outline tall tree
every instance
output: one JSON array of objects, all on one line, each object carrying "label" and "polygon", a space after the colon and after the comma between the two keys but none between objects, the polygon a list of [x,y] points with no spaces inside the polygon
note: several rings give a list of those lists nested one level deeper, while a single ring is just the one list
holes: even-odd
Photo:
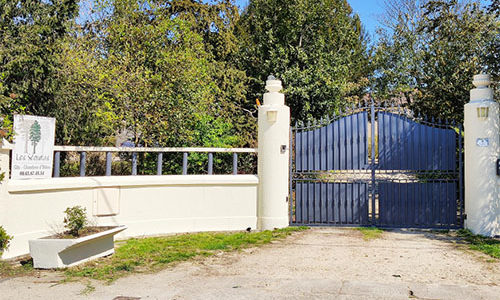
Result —
[{"label": "tall tree", "polygon": [[367,83],[367,77],[370,73],[368,66],[366,42],[359,17],[354,13],[346,0],[251,0],[243,14],[239,26],[239,34],[241,41],[240,63],[251,78],[250,97],[254,99],[261,96],[267,76],[273,74],[283,81],[288,104],[291,108],[293,121],[319,118],[344,106],[347,100],[361,95]]},{"label": "tall tree", "polygon": [[3,115],[8,116],[13,112],[23,111],[29,113],[44,115],[55,109],[53,105],[53,95],[57,88],[57,83],[54,76],[59,65],[56,56],[61,51],[60,42],[67,32],[71,21],[78,12],[78,0],[0,0],[0,95],[11,99],[8,105],[1,106]]},{"label": "tall tree", "polygon": [[460,122],[463,118],[463,105],[468,102],[472,76],[483,71],[489,71],[498,74],[495,59],[489,59],[491,46],[498,42],[499,26],[498,18],[481,7],[479,2],[448,0],[404,0],[397,10],[389,9],[390,30],[382,31],[375,57],[377,68],[374,84],[374,89],[381,98],[403,98],[410,108],[416,111],[436,118],[453,119]]}]

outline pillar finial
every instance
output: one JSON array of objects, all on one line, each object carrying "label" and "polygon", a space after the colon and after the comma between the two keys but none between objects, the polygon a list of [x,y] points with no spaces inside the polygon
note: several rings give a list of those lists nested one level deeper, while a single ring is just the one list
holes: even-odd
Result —
[{"label": "pillar finial", "polygon": [[268,76],[266,83],[266,87],[265,87],[268,92],[280,92],[282,89],[282,84],[280,80],[275,78],[272,74]]},{"label": "pillar finial", "polygon": [[470,91],[470,101],[469,103],[489,101],[493,101],[493,91],[490,87],[491,81],[491,76],[488,74],[479,74],[473,76],[473,83],[475,88]]},{"label": "pillar finial", "polygon": [[491,78],[490,74],[479,74],[473,76],[473,83],[476,88],[488,88],[491,83]]}]

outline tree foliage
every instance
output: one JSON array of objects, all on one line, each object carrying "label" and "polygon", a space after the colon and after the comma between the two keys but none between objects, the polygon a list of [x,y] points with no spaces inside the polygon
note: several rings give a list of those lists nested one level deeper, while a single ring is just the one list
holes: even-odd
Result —
[{"label": "tree foliage", "polygon": [[347,100],[363,94],[369,72],[365,37],[359,17],[354,13],[346,0],[252,0],[242,15],[239,30],[241,48],[240,59],[241,65],[251,79],[249,96],[255,98],[260,97],[264,88],[264,83],[268,75],[273,74],[284,82],[287,104],[291,107],[292,120],[302,120],[318,118],[332,112],[345,105]]},{"label": "tree foliage", "polygon": [[472,87],[472,76],[483,71],[491,72],[498,81],[498,50],[493,50],[499,39],[499,20],[493,14],[489,13],[476,2],[448,0],[405,0],[403,5],[396,6],[394,1],[389,1],[388,24],[393,31],[382,31],[374,59],[377,69],[374,81],[374,89],[382,99],[394,97],[407,102],[408,106],[416,111],[437,118],[463,120],[463,105],[469,100],[469,91]]},{"label": "tree foliage", "polygon": [[[59,106],[67,108],[60,114],[60,119],[71,117],[74,122],[65,122],[61,131],[64,143],[86,143],[97,138],[101,145],[116,142],[113,138],[118,132],[132,140],[135,145],[148,146],[183,146],[194,145],[199,129],[196,125],[208,116],[219,122],[232,123],[226,134],[244,137],[231,140],[233,144],[225,146],[239,146],[253,144],[254,134],[244,135],[255,126],[253,121],[248,122],[241,105],[245,100],[245,73],[232,66],[231,57],[235,53],[236,38],[232,27],[238,14],[235,6],[228,1],[210,4],[192,0],[178,1],[143,1],[116,0],[97,2],[96,18],[87,22],[83,28],[78,28],[65,44],[66,52],[61,59],[65,67],[59,75],[63,86],[56,98]],[[74,105],[80,105],[81,111],[72,111]]]},{"label": "tree foliage", "polygon": [[49,1],[31,0],[0,0],[0,99],[0,108],[3,115],[8,117],[14,112],[22,112],[41,115],[49,115],[55,108],[52,101],[54,93],[57,89],[56,73],[60,64],[56,55],[61,52],[60,41],[67,33],[71,22],[78,12],[78,0],[53,0]]}]

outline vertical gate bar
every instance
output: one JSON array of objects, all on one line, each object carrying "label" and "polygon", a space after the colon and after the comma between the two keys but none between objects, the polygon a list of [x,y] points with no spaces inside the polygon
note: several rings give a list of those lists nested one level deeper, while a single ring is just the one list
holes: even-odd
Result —
[{"label": "vertical gate bar", "polygon": [[300,201],[301,207],[301,217],[302,223],[305,223],[306,217],[305,219],[306,210],[307,206],[306,208],[307,195],[306,190],[307,186],[307,182],[303,181],[300,181],[301,185],[301,203]]},{"label": "vertical gate bar", "polygon": [[324,213],[323,206],[323,184],[321,181],[317,184],[319,184],[319,221],[320,223],[324,223],[323,218]]},{"label": "vertical gate bar", "polygon": [[394,161],[393,157],[394,143],[395,145],[393,134],[393,118],[394,120],[392,113],[387,113],[388,125],[389,132],[388,141],[390,141],[386,145],[388,149],[387,151],[388,153],[388,157],[386,163],[386,168],[387,170],[391,170],[391,174],[394,167],[393,165]]},{"label": "vertical gate bar", "polygon": [[317,210],[319,197],[318,196],[318,182],[314,182],[313,185],[314,188],[313,191],[314,198],[313,203],[313,219],[316,224],[317,222]]},{"label": "vertical gate bar", "polygon": [[[238,173],[238,155],[235,151],[235,153],[233,153],[233,175],[237,175]],[[290,143],[289,153],[290,151],[289,164],[293,163],[292,162],[292,160],[291,153],[292,153],[291,149],[291,145]],[[289,166],[289,167],[291,171],[290,164]]]},{"label": "vertical gate bar", "polygon": [[330,201],[330,197],[331,193],[330,192],[330,188],[331,184],[328,182],[325,183],[326,187],[325,203],[326,215],[326,223],[330,223],[330,217],[329,210],[330,204],[329,206]]},{"label": "vertical gate bar", "polygon": [[348,183],[346,182],[344,182],[344,217],[344,223],[347,224],[348,224],[348,200],[349,202],[348,195]]},{"label": "vertical gate bar", "polygon": [[350,156],[351,164],[351,169],[354,170],[354,132],[353,121],[354,115],[352,115],[349,117],[350,123],[350,148],[351,152]]},{"label": "vertical gate bar", "polygon": [[[401,115],[397,114],[395,119],[396,123],[396,140],[397,138],[396,147],[396,151],[395,155],[396,155],[395,159],[397,159],[397,170],[402,170],[401,165],[401,157],[402,147],[401,136],[400,127]],[[395,172],[397,172],[396,169]],[[398,112],[399,114],[399,109]]]},{"label": "vertical gate bar", "polygon": [[310,124],[308,121],[308,125],[306,133],[306,155],[307,167],[305,170],[309,171],[311,170],[310,161],[310,147],[311,149],[310,140]]},{"label": "vertical gate bar", "polygon": [[160,151],[157,155],[157,175],[162,175],[163,156],[163,153],[161,152]]},{"label": "vertical gate bar", "polygon": [[342,224],[341,210],[342,208],[342,189],[343,183],[339,183],[338,186],[338,205],[338,224]]},{"label": "vertical gate bar", "polygon": [[361,195],[361,191],[360,186],[361,188],[361,183],[357,183],[356,185],[358,190],[357,193],[357,214],[358,216],[357,223],[362,224],[362,217],[361,211],[362,213],[361,206],[361,202],[362,198]]},{"label": "vertical gate bar", "polygon": [[318,164],[319,168],[315,170],[323,170],[322,166],[322,162],[323,148],[322,150],[323,144],[322,140],[323,136],[323,125],[321,121],[320,123],[319,123],[321,127],[318,130],[319,140],[318,138],[319,145],[319,149],[317,149],[318,159],[319,160],[315,163]]},{"label": "vertical gate bar", "polygon": [[412,188],[412,192],[410,193],[410,197],[412,197],[412,205],[411,209],[412,217],[412,223],[413,225],[417,225],[416,215],[417,209],[416,197],[417,189],[417,184],[414,182],[411,183]]},{"label": "vertical gate bar", "polygon": [[[386,133],[386,124],[387,115],[385,111],[382,111],[382,116],[380,111],[379,113],[379,118],[378,122],[379,133],[382,132],[382,141],[380,135],[379,138],[379,169],[381,169],[385,168],[387,160],[387,153],[389,148],[386,146],[388,146]],[[384,147],[382,148],[382,150],[380,146]],[[382,154],[384,156],[381,156],[381,152]]]},{"label": "vertical gate bar", "polygon": [[182,173],[183,175],[187,175],[188,171],[188,154],[189,153],[185,152],[183,154],[183,169]]},{"label": "vertical gate bar", "polygon": [[307,182],[307,223],[311,223],[311,211],[312,199],[313,197],[311,193],[312,192],[314,191],[311,191],[312,184],[311,182]]},{"label": "vertical gate bar", "polygon": [[323,156],[325,152],[323,148],[324,146],[323,141],[324,133],[324,129],[323,122],[320,122],[321,128],[320,126],[319,133],[319,169],[317,170],[324,170],[327,168],[323,169],[322,163],[324,162],[323,157]]},{"label": "vertical gate bar", "polygon": [[409,127],[408,139],[410,144],[410,140],[411,142],[411,143],[409,147],[409,154],[407,157],[408,170],[414,170],[414,162],[413,157],[415,157],[415,131],[415,124],[413,121],[415,120],[411,120],[409,123],[410,129]]},{"label": "vertical gate bar", "polygon": [[314,129],[312,131],[312,166],[311,170],[316,170],[317,154],[317,150],[316,137],[317,135],[316,122],[313,122],[313,127]]},{"label": "vertical gate bar", "polygon": [[[338,119],[337,124],[336,122],[338,140],[337,146],[338,144],[337,150],[339,151],[337,152],[338,162],[337,169],[340,170],[342,169],[341,164],[342,164],[341,157],[341,128],[340,130],[341,119]],[[339,117],[341,118],[341,114]]]},{"label": "vertical gate bar", "polygon": [[350,183],[351,189],[351,220],[351,224],[355,224],[354,211],[354,202],[357,201],[357,197],[355,197],[354,190],[354,183],[352,182]]},{"label": "vertical gate bar", "polygon": [[132,175],[137,175],[137,154],[138,153],[134,152],[132,154]]},{"label": "vertical gate bar", "polygon": [[360,144],[360,135],[359,116],[360,112],[357,112],[356,115],[356,139],[357,153],[356,166],[355,166],[358,171],[360,171]]},{"label": "vertical gate bar", "polygon": [[368,112],[366,111],[363,117],[363,129],[364,135],[363,139],[364,145],[363,151],[367,153],[364,153],[364,161],[365,167],[368,163],[368,139],[367,141],[368,135],[368,130],[367,126],[368,120]]},{"label": "vertical gate bar", "polygon": [[213,153],[208,153],[208,175],[213,175]]},{"label": "vertical gate bar", "polygon": [[60,151],[55,151],[54,156],[54,168],[53,177],[60,177]]},{"label": "vertical gate bar", "polygon": [[371,169],[372,191],[372,200],[371,198],[372,206],[372,224],[375,224],[375,195],[376,191],[375,180],[375,109],[374,105],[373,98],[371,98]]},{"label": "vertical gate bar", "polygon": [[[432,201],[432,223],[434,226],[437,222],[436,223],[437,218],[436,213],[437,215],[436,201],[437,203],[436,199],[440,197],[439,196],[438,191],[436,191],[436,185],[433,181],[433,183],[431,183],[432,189],[432,194],[431,192],[432,198],[431,197]],[[435,196],[438,195],[437,197]]]},{"label": "vertical gate bar", "polygon": [[412,206],[413,208],[412,201],[412,195],[410,192],[411,184],[407,179],[405,183],[406,187],[406,196],[408,205],[407,214],[408,216],[407,221],[409,225],[413,225],[413,217],[412,212],[413,214]]},{"label": "vertical gate bar", "polygon": [[403,162],[402,167],[403,170],[408,170],[407,160],[408,156],[409,147],[408,132],[406,116],[405,114],[402,120],[402,144],[401,153]]},{"label": "vertical gate bar", "polygon": [[460,213],[459,217],[460,219],[460,223],[459,225],[463,227],[464,226],[463,205],[463,174],[462,153],[463,148],[462,139],[462,125],[458,123],[458,130],[459,128],[458,137],[458,146],[459,152],[458,150],[459,170],[459,205]]},{"label": "vertical gate bar", "polygon": [[106,152],[106,168],[105,175],[107,176],[111,176],[112,172],[112,153],[110,152]]},{"label": "vertical gate bar", "polygon": [[[325,142],[325,170],[330,170],[333,168],[329,166],[330,160],[329,158],[330,154],[329,140],[330,134],[329,136],[330,126],[331,128],[329,121],[327,125],[326,124]],[[327,121],[329,120],[328,118]]]},{"label": "vertical gate bar", "polygon": [[348,137],[347,124],[347,120],[345,119],[349,118],[346,116],[342,118],[344,122],[344,162],[345,162],[344,166],[344,170],[348,170],[349,159],[348,154]]},{"label": "vertical gate bar", "polygon": [[401,219],[402,214],[401,195],[401,185],[398,181],[396,185],[397,187],[397,195],[395,195],[394,199],[396,204],[395,204],[397,208],[396,215],[397,215],[396,224],[401,224],[402,222],[402,217]]},{"label": "vertical gate bar", "polygon": [[84,177],[85,176],[86,168],[86,152],[80,152],[80,177]]},{"label": "vertical gate bar", "polygon": [[444,216],[446,227],[449,228],[452,223],[449,216],[450,214],[449,195],[448,188],[448,184],[445,180],[444,182],[445,190],[445,195],[444,199],[445,203],[445,211]]},{"label": "vertical gate bar", "polygon": [[307,159],[307,150],[308,152],[307,145],[307,138],[303,128],[300,131],[301,145],[302,149],[301,154],[301,171],[303,172],[308,170]]},{"label": "vertical gate bar", "polygon": [[321,181],[316,183],[316,190],[317,188],[315,195],[317,195],[316,204],[317,211],[315,208],[314,213],[315,213],[314,217],[316,221],[317,222],[321,223],[322,221],[322,212],[321,214],[322,209],[321,208],[323,204],[322,200]]},{"label": "vertical gate bar", "polygon": [[[424,141],[426,141],[426,166],[424,170],[432,170],[432,144],[431,146],[432,141],[433,140],[429,141],[429,131],[431,130],[431,127],[427,126],[425,126],[425,134]],[[432,136],[430,137],[431,139],[432,137]]]}]

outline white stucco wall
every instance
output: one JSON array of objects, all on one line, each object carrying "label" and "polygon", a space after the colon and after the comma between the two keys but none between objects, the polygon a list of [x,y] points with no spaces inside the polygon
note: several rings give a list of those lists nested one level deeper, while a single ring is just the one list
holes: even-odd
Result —
[{"label": "white stucco wall", "polygon": [[254,175],[174,175],[170,176],[128,176],[61,178],[30,180],[7,180],[0,184],[0,223],[14,238],[9,249],[1,258],[9,258],[29,253],[28,240],[50,235],[56,229],[62,229],[65,208],[77,205],[86,207],[90,218],[97,225],[126,225],[128,229],[119,234],[118,238],[134,237],[183,232],[244,230],[249,227],[255,230],[257,223],[257,196],[258,178]]}]

